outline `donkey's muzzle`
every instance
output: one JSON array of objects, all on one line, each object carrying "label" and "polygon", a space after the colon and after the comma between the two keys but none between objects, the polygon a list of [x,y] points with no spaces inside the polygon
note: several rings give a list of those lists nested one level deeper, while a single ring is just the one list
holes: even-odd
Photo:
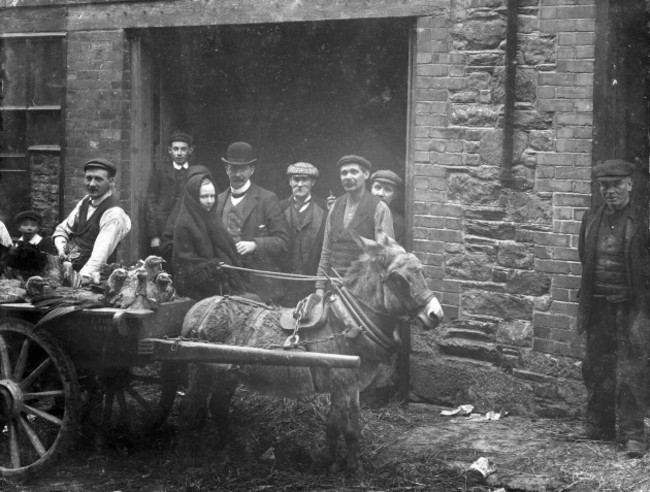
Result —
[{"label": "donkey's muzzle", "polygon": [[434,295],[428,302],[424,309],[418,314],[417,318],[424,330],[428,330],[436,328],[442,320],[445,315],[439,302]]}]

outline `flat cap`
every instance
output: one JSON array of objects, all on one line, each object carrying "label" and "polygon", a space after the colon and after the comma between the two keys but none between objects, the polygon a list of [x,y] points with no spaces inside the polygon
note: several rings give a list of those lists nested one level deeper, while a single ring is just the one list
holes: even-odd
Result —
[{"label": "flat cap", "polygon": [[179,141],[187,143],[190,148],[194,145],[193,137],[186,133],[177,130],[172,132],[168,140],[168,144],[171,146],[172,142]]},{"label": "flat cap", "polygon": [[43,219],[40,213],[34,210],[25,210],[27,211],[22,211],[17,214],[14,218],[14,222],[19,225],[23,221],[29,219],[33,220],[39,224],[42,224]]},{"label": "flat cap", "polygon": [[613,159],[611,160],[601,161],[597,163],[593,170],[593,177],[600,180],[615,180],[634,175],[634,166],[632,163],[618,159]]},{"label": "flat cap", "polygon": [[110,161],[106,159],[100,158],[96,158],[88,160],[84,165],[83,168],[84,172],[89,168],[99,168],[108,171],[110,177],[114,177],[117,172],[117,167]]},{"label": "flat cap", "polygon": [[402,186],[403,180],[396,173],[391,170],[379,170],[372,174],[370,178],[371,182],[377,181],[387,183],[393,185],[394,187],[398,187]]},{"label": "flat cap", "polygon": [[287,169],[287,175],[298,175],[305,176],[318,177],[319,173],[318,169],[313,165],[309,163],[305,162],[297,162],[297,163],[289,165]]},{"label": "flat cap", "polygon": [[371,171],[372,169],[372,163],[366,159],[360,156],[354,155],[347,155],[340,158],[336,165],[340,168],[342,166],[348,164],[357,164],[361,166],[366,168],[366,170]]}]

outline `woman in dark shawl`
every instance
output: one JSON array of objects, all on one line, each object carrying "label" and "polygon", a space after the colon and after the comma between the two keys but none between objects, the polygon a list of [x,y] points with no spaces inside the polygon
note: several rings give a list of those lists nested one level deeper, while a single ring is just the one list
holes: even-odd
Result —
[{"label": "woman in dark shawl", "polygon": [[216,212],[216,187],[212,178],[206,168],[193,170],[188,176],[173,233],[173,254],[174,284],[180,294],[198,299],[221,294],[229,294],[241,292],[244,284],[241,273],[219,267],[222,262],[230,265],[241,266],[241,261],[233,240]]}]

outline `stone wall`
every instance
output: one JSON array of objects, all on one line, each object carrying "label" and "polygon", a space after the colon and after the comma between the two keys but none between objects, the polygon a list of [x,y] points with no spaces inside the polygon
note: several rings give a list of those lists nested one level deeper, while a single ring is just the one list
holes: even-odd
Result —
[{"label": "stone wall", "polygon": [[428,266],[432,287],[441,295],[447,314],[456,319],[456,328],[483,331],[497,346],[532,347],[538,351],[579,356],[583,346],[575,331],[576,295],[580,271],[577,253],[577,237],[582,214],[590,204],[590,185],[595,7],[592,0],[523,0],[519,3],[513,177],[510,183],[501,182],[505,80],[506,1],[502,0],[452,0],[447,13],[418,19],[417,34],[415,142],[414,249]]},{"label": "stone wall", "polygon": [[513,147],[513,159],[510,175],[502,169],[504,136],[506,7],[505,0],[450,0],[448,11],[418,20],[415,105],[414,249],[427,265],[431,287],[438,292],[450,320],[433,335],[415,334],[411,366],[412,398],[448,405],[473,403],[485,411],[502,408],[513,412],[553,416],[575,416],[580,412],[585,393],[580,380],[580,362],[567,356],[581,356],[584,347],[575,329],[580,266],[576,249],[581,217],[590,204],[595,10],[594,0],[519,0]]},{"label": "stone wall", "polygon": [[51,235],[60,220],[58,213],[59,207],[60,191],[59,189],[61,166],[60,152],[52,152],[44,151],[34,152],[30,151],[31,208],[39,212],[43,218],[42,234]]}]

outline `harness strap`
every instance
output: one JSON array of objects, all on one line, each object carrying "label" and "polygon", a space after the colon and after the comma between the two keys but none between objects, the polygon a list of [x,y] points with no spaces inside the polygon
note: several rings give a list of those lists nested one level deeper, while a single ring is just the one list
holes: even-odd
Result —
[{"label": "harness strap", "polygon": [[332,285],[339,295],[345,306],[358,324],[364,328],[363,332],[367,335],[369,339],[382,348],[388,351],[394,350],[394,345],[391,339],[389,339],[373,321],[366,316],[364,310],[358,303],[352,294],[343,286],[339,286],[332,282]]}]

